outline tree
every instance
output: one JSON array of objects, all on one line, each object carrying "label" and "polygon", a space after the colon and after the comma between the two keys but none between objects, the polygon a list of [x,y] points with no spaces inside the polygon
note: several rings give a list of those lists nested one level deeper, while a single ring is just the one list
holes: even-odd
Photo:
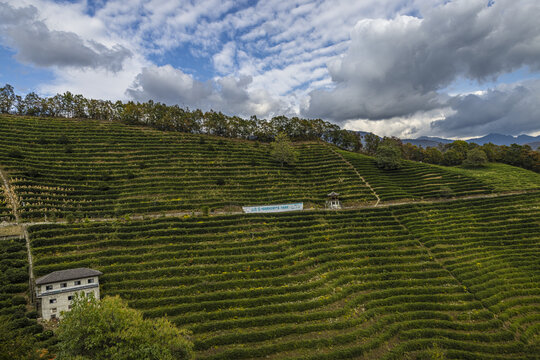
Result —
[{"label": "tree", "polygon": [[463,159],[461,153],[454,149],[449,149],[451,150],[446,151],[443,156],[443,163],[448,166],[459,165],[462,163]]},{"label": "tree", "polygon": [[15,97],[14,89],[11,85],[7,84],[4,87],[0,88],[0,112],[3,113],[9,113],[11,110],[16,100],[16,95]]},{"label": "tree", "polygon": [[81,294],[74,297],[71,311],[66,313],[59,326],[57,333],[59,341],[57,359],[99,360],[103,359],[120,360],[142,359],[149,360],[163,360],[188,359],[192,358],[192,344],[188,339],[186,331],[178,329],[166,319],[146,320],[139,311],[129,308],[125,302],[118,297],[107,297],[100,301],[91,296],[87,297]]},{"label": "tree", "polygon": [[378,167],[387,170],[399,169],[402,165],[401,153],[401,149],[393,139],[386,139],[378,145],[375,157],[376,162]]},{"label": "tree", "polygon": [[374,155],[376,152],[381,141],[381,138],[376,135],[372,133],[369,133],[364,136],[365,146],[365,148],[366,152],[370,155]]},{"label": "tree", "polygon": [[483,167],[487,165],[488,159],[486,153],[480,148],[474,148],[467,153],[467,158],[464,160],[463,165],[474,168]]},{"label": "tree", "polygon": [[285,163],[292,166],[297,160],[297,155],[288,137],[285,133],[281,132],[275,137],[275,141],[271,143],[271,154],[273,158],[277,161],[281,163],[282,167]]},{"label": "tree", "polygon": [[442,164],[444,159],[442,154],[441,151],[434,147],[429,147],[425,150],[424,161],[425,161],[431,164]]}]

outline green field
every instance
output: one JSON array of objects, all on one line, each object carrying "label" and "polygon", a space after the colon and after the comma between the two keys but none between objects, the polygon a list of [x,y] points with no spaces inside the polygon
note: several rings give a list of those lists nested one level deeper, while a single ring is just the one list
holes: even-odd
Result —
[{"label": "green field", "polygon": [[102,270],[102,295],[119,295],[149,317],[166,316],[176,324],[193,330],[197,359],[282,358],[338,359],[355,357],[399,359],[428,357],[441,350],[447,358],[502,359],[534,359],[539,346],[540,286],[540,193],[526,195],[463,201],[434,205],[412,205],[355,211],[298,213],[275,215],[241,215],[69,225],[44,225],[31,227],[31,235],[37,276],[59,269],[86,266]]}]

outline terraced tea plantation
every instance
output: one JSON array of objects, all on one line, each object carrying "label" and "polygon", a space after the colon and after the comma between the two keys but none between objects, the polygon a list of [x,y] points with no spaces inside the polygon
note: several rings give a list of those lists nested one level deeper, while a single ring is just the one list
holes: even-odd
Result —
[{"label": "terraced tea plantation", "polygon": [[365,155],[343,151],[339,152],[349,161],[375,190],[382,200],[411,199],[418,199],[440,197],[462,196],[487,193],[493,192],[493,188],[471,177],[426,164],[404,160],[404,165],[401,169],[393,170],[382,170],[377,167],[374,158]]},{"label": "terraced tea plantation", "polygon": [[152,220],[60,225],[38,225],[30,228],[36,276],[60,269],[84,266],[102,270],[101,286],[103,295],[119,295],[150,317],[166,316],[179,326],[192,329],[198,359],[285,358],[334,359],[354,358],[377,359],[429,358],[504,359],[537,359],[540,352],[540,193],[464,201],[432,205],[413,205],[338,212],[307,212],[276,215],[239,215],[204,217],[167,218]]},{"label": "terraced tea plantation", "polygon": [[14,218],[8,202],[5,195],[5,189],[3,185],[0,185],[0,223],[14,220]]},{"label": "terraced tea plantation", "polygon": [[[21,219],[45,219],[65,218],[70,214],[76,218],[107,218],[131,214],[199,211],[203,206],[222,211],[238,211],[240,206],[273,203],[305,202],[306,207],[323,207],[328,193],[334,191],[340,193],[344,206],[350,206],[375,203],[376,197],[348,163],[322,143],[295,144],[299,159],[294,166],[281,166],[271,157],[269,145],[250,141],[238,141],[208,136],[159,131],[113,123],[106,123],[89,120],[46,119],[0,116],[0,165],[9,173],[11,186],[18,199]],[[371,157],[346,152],[342,153],[379,194],[382,200],[412,199],[485,193],[492,192],[492,187],[470,177],[432,166],[410,162],[401,170],[394,172],[379,170]],[[10,216],[0,202],[0,217]]]},{"label": "terraced tea plantation", "polygon": [[297,144],[298,162],[294,167],[281,167],[270,155],[269,145],[246,141],[237,141],[207,136],[158,131],[90,120],[44,119],[0,116],[0,165],[10,174],[12,187],[19,199],[22,219],[43,218],[54,219],[73,214],[76,218],[117,216],[125,214],[136,214],[199,210],[203,205],[215,209],[237,208],[244,205],[303,201],[308,206],[323,206],[327,195],[331,190],[343,194],[344,203],[372,203],[377,199],[348,165],[321,143]]},{"label": "terraced tea plantation", "polygon": [[[14,337],[20,335],[25,335],[36,334],[36,338],[43,341],[47,340],[47,336],[42,334],[43,328],[36,321],[37,313],[27,307],[27,300],[25,297],[28,293],[29,284],[28,281],[28,267],[26,247],[24,240],[14,236],[2,236],[0,233],[0,327],[3,331],[1,340],[7,340],[2,336],[6,336],[5,330],[9,332],[8,338]],[[1,353],[2,358],[9,359],[11,354],[7,354]],[[24,351],[24,349],[12,349],[16,352]]]}]

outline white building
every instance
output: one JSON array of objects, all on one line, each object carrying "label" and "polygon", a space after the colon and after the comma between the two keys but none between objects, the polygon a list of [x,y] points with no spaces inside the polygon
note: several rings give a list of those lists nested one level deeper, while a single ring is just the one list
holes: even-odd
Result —
[{"label": "white building", "polygon": [[93,293],[95,298],[99,299],[100,295],[99,288],[99,277],[103,272],[87,268],[77,268],[65,270],[57,271],[36,279],[36,293],[38,309],[41,313],[41,317],[46,320],[61,318],[61,312],[70,310],[73,296],[77,293],[83,293],[87,295]]}]

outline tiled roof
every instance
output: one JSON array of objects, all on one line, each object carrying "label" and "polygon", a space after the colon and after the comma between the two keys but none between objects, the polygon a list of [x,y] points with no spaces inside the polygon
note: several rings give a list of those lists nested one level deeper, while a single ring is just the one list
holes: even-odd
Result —
[{"label": "tiled roof", "polygon": [[39,278],[36,281],[36,285],[48,284],[51,283],[81,278],[96,276],[102,275],[102,272],[95,270],[87,268],[74,268],[76,269],[71,269],[56,271]]}]

